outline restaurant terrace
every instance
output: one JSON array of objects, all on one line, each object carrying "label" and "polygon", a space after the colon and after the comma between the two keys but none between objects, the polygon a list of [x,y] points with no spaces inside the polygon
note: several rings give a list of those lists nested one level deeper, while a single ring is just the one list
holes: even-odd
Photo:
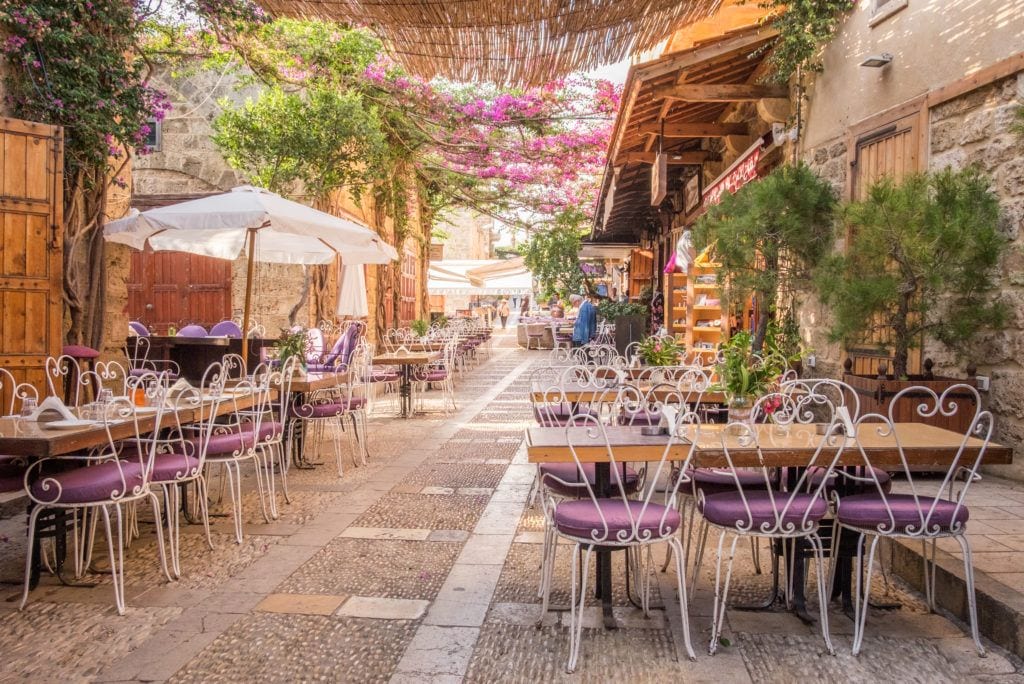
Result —
[{"label": "restaurant terrace", "polygon": [[1007,682],[1024,680],[1024,69],[1024,0],[628,1],[101,0],[0,0],[0,682],[780,682]]}]

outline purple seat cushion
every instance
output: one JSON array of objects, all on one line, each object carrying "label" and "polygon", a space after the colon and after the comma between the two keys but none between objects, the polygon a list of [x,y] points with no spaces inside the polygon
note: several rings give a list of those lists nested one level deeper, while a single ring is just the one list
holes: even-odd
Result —
[{"label": "purple seat cushion", "polygon": [[224,320],[214,325],[211,329],[209,333],[212,336],[226,336],[230,338],[242,338],[242,331],[238,324],[230,320]]},{"label": "purple seat cushion", "polygon": [[[563,496],[575,497],[580,496],[588,496],[585,488],[565,485],[561,482],[580,483],[580,468],[574,463],[548,463],[540,464],[539,469],[542,484],[552,491]],[[635,492],[638,486],[639,478],[636,470],[623,463],[610,472],[613,484],[617,486],[620,480],[620,473],[624,470],[625,474],[624,489],[627,493]],[[589,484],[593,487],[596,482],[595,463],[584,463],[582,468]]]},{"label": "purple seat cushion", "polygon": [[136,333],[136,335],[143,337],[150,337],[150,332],[145,325],[138,321],[130,321],[129,324],[130,329]]},{"label": "purple seat cushion", "polygon": [[587,406],[578,405],[573,412],[572,406],[565,404],[557,405],[549,404],[547,405],[534,405],[533,410],[535,418],[541,427],[556,427],[565,426],[573,416],[596,416],[596,413]]},{"label": "purple seat cushion", "polygon": [[199,466],[199,459],[184,454],[168,453],[160,453],[155,456],[151,479],[155,482],[172,482],[187,477],[191,477]]},{"label": "purple seat cushion", "polygon": [[775,527],[780,518],[783,525],[793,524],[800,528],[805,518],[809,523],[820,521],[827,511],[828,505],[824,498],[806,494],[798,494],[794,496],[784,492],[774,492],[774,501],[766,490],[744,492],[750,512],[749,515],[739,491],[709,495],[703,501],[701,512],[707,521],[723,527],[761,528],[762,526]]},{"label": "purple seat cushion", "polygon": [[351,410],[358,410],[366,405],[366,397],[356,396],[358,397],[352,397],[350,401],[344,402],[347,407]]},{"label": "purple seat cushion", "polygon": [[31,493],[35,499],[48,503],[74,504],[106,501],[115,496],[119,498],[143,485],[143,472],[140,464],[129,461],[107,461],[96,465],[79,467],[38,479],[31,486]]},{"label": "purple seat cushion", "polygon": [[[698,468],[689,470],[688,475],[692,482],[692,490],[695,496],[698,491],[703,492],[706,496],[723,493],[733,493],[738,492],[736,482],[731,472],[720,469],[714,469]],[[737,473],[738,479],[744,490],[766,489],[763,471],[739,469]],[[772,478],[773,484],[776,483],[776,479]]]},{"label": "purple seat cushion", "polygon": [[[955,502],[943,499],[936,500],[930,497],[919,496],[919,504],[911,494],[900,494],[888,495],[884,499],[876,493],[841,497],[836,516],[838,521],[845,525],[866,529],[877,528],[882,525],[888,532],[895,522],[895,532],[919,531],[927,515],[927,526],[929,530],[937,527],[939,531],[957,530],[969,520],[969,510],[964,506],[957,507]],[[934,510],[929,514],[934,502]],[[887,501],[891,514],[886,506]]]},{"label": "purple seat cushion", "polygon": [[[207,448],[206,456],[229,455],[242,452],[254,446],[252,430],[244,430],[237,432],[211,435]],[[189,440],[197,454],[201,443],[201,438],[194,438]]]},{"label": "purple seat cushion", "polygon": [[341,368],[333,363],[309,363],[307,366],[307,371],[315,373],[330,373],[339,371]]},{"label": "purple seat cushion", "polygon": [[199,325],[192,324],[183,327],[177,332],[177,336],[182,337],[188,337],[193,338],[206,337],[207,333],[206,329]]},{"label": "purple seat cushion", "polygon": [[269,421],[265,420],[261,422],[258,434],[258,438],[260,442],[264,442],[276,439],[283,435],[284,427],[282,423],[278,421]]},{"label": "purple seat cushion", "polygon": [[614,540],[617,533],[622,532],[632,535],[632,527],[636,524],[639,534],[650,533],[656,538],[671,535],[679,528],[681,519],[679,512],[657,504],[649,503],[645,511],[643,501],[632,501],[626,502],[620,499],[598,499],[596,507],[593,500],[588,498],[562,502],[555,507],[554,522],[557,529],[564,534],[577,538],[592,539],[595,533],[603,539]]},{"label": "purple seat cushion", "polygon": [[300,418],[323,418],[340,416],[346,412],[346,407],[345,402],[339,401],[319,404],[296,406],[291,407],[290,412],[293,417]]},{"label": "purple seat cushion", "polygon": [[82,345],[67,345],[62,348],[62,354],[77,359],[96,359],[100,354],[100,352],[90,347]]},{"label": "purple seat cushion", "polygon": [[22,491],[24,487],[24,475],[27,464],[24,457],[16,456],[0,455],[0,493],[4,493]]},{"label": "purple seat cushion", "polygon": [[369,379],[370,382],[390,382],[398,379],[401,375],[396,371],[382,371],[374,370]]},{"label": "purple seat cushion", "polygon": [[440,382],[445,380],[448,376],[447,371],[443,370],[431,370],[426,373],[422,380],[429,382]]}]

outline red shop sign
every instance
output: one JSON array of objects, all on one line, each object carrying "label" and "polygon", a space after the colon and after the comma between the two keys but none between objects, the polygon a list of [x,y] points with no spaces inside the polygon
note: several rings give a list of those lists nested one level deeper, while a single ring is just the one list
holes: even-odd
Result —
[{"label": "red shop sign", "polygon": [[748,182],[757,178],[757,166],[761,152],[761,145],[757,144],[738,160],[703,193],[704,205],[709,206],[719,204],[722,194],[726,192],[733,193]]}]

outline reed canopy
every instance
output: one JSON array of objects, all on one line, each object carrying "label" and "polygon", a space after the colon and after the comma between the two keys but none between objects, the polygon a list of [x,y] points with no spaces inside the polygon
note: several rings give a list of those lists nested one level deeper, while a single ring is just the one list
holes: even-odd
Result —
[{"label": "reed canopy", "polygon": [[721,0],[258,0],[272,15],[332,19],[370,28],[384,40],[394,58],[412,72],[427,78],[439,76],[459,81],[488,81],[503,85],[527,86],[540,84],[575,71],[592,69],[653,48],[683,25],[708,17],[716,10]]}]

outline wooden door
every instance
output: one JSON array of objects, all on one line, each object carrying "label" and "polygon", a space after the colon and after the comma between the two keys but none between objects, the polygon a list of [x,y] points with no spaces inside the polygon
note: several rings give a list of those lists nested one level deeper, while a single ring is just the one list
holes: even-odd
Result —
[{"label": "wooden door", "polygon": [[162,334],[172,325],[178,328],[193,322],[208,328],[220,321],[231,317],[231,261],[178,252],[154,252],[148,249],[141,252],[133,252],[128,283],[128,313],[130,319],[140,321],[153,331]]},{"label": "wooden door", "polygon": [[[853,200],[863,200],[870,186],[883,177],[890,177],[898,183],[906,176],[921,170],[921,128],[922,116],[919,110],[878,126],[857,136],[854,143],[850,190]],[[891,330],[879,323],[869,337],[846,349],[847,357],[853,362],[852,373],[875,376],[880,363],[888,363],[890,373],[892,354],[890,340]],[[919,368],[921,361],[919,348],[913,348],[908,359],[908,369]]]},{"label": "wooden door", "polygon": [[[62,135],[59,127],[0,117],[0,225],[3,230],[0,254],[0,366],[10,371],[19,382],[31,382],[44,394],[46,385],[44,366],[46,357],[60,354],[62,343],[63,279],[62,215],[63,199]],[[5,386],[0,396],[0,404],[6,412],[9,400],[9,390]]]},{"label": "wooden door", "polygon": [[417,318],[416,303],[417,275],[417,259],[416,252],[407,245],[403,250],[403,255],[401,263],[399,318],[401,327],[408,326]]}]

